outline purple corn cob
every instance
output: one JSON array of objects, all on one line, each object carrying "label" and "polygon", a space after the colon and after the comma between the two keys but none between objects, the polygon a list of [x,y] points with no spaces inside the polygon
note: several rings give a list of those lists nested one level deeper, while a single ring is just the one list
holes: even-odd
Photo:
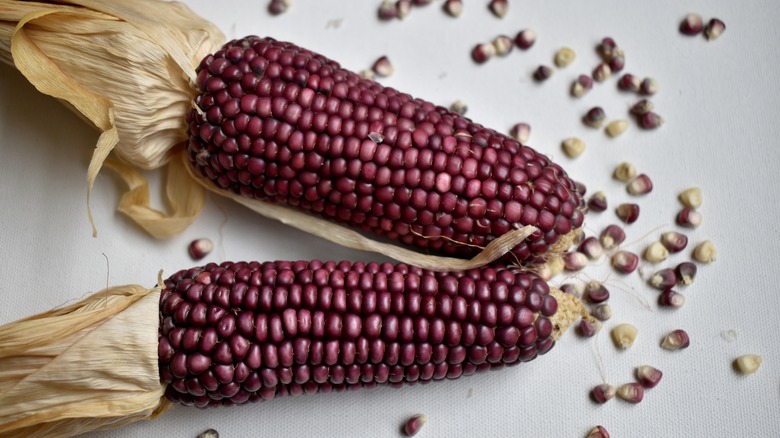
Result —
[{"label": "purple corn cob", "polygon": [[267,38],[249,37],[227,43],[220,51],[206,57],[198,68],[196,107],[188,113],[189,157],[196,171],[219,187],[249,198],[287,204],[359,229],[444,255],[472,257],[489,242],[518,226],[535,225],[540,230],[511,251],[517,261],[541,262],[548,251],[566,243],[560,239],[583,224],[581,190],[556,163],[515,140],[443,108],[363,78],[320,55],[294,45]]},{"label": "purple corn cob", "polygon": [[457,377],[528,361],[550,350],[555,345],[554,323],[550,319],[559,308],[546,283],[536,276],[498,265],[460,272],[437,273],[402,264],[300,261],[209,264],[203,267],[180,271],[165,281],[160,303],[159,367],[162,381],[168,385],[166,396],[174,402],[201,407],[238,404],[267,400],[280,396],[370,387],[386,383],[398,385]]}]

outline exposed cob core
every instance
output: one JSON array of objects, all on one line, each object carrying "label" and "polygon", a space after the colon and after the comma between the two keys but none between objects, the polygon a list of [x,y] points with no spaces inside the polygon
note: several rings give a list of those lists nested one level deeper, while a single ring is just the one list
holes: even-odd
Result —
[{"label": "exposed cob core", "polygon": [[279,396],[340,390],[350,387],[369,387],[384,383],[401,384],[453,378],[530,360],[550,350],[567,325],[581,316],[582,306],[572,301],[557,301],[540,277],[501,266],[459,272],[439,273],[400,264],[303,261],[287,262],[209,264],[204,267],[180,271],[167,280],[161,294],[159,352],[161,380],[169,385],[165,395],[172,401],[202,407],[266,400]]},{"label": "exposed cob core", "polygon": [[219,187],[246,197],[291,205],[348,225],[411,245],[449,255],[472,257],[491,240],[523,225],[536,225],[540,230],[511,251],[518,261],[542,262],[553,247],[582,224],[582,193],[561,168],[542,155],[504,135],[484,127],[446,109],[383,86],[340,67],[336,62],[297,46],[267,38],[249,37],[227,43],[222,50],[206,57],[197,69],[199,94],[188,116],[189,158],[199,173]]}]

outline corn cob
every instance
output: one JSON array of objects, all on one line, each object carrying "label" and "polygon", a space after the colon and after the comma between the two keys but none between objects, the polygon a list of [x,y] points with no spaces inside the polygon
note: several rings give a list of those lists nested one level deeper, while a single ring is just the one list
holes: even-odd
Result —
[{"label": "corn cob", "polygon": [[293,44],[267,38],[249,37],[227,43],[221,50],[204,58],[197,70],[198,95],[188,115],[188,157],[197,172],[218,187],[246,197],[291,205],[333,220],[410,245],[448,255],[471,258],[488,243],[518,226],[533,225],[539,230],[511,251],[517,261],[541,262],[556,243],[566,246],[562,238],[582,225],[583,190],[559,166],[527,146],[439,106],[383,86],[340,67],[338,63]]},{"label": "corn cob", "polygon": [[547,284],[535,275],[499,266],[439,274],[403,264],[301,261],[209,264],[203,267],[179,271],[165,281],[160,301],[159,366],[161,381],[168,385],[165,395],[173,402],[201,407],[269,400],[279,396],[342,390],[387,383],[397,385],[451,378],[529,361],[549,351],[571,315],[559,307]]}]

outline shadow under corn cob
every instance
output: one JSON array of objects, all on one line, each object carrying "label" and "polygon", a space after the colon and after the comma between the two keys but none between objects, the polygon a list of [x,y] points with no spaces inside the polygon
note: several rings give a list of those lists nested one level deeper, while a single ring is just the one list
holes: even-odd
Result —
[{"label": "shadow under corn cob", "polygon": [[535,275],[500,266],[445,273],[428,271],[403,264],[305,261],[291,262],[214,263],[178,272],[165,281],[160,300],[159,367],[162,382],[168,385],[165,395],[174,402],[202,407],[268,400],[278,396],[332,391],[383,384],[424,383],[529,361],[553,348],[555,340],[578,315],[571,313],[571,302],[559,304],[546,283]]},{"label": "shadow under corn cob", "polygon": [[548,252],[564,250],[573,231],[581,226],[584,189],[569,178],[565,172],[548,158],[502,134],[482,126],[444,108],[381,85],[340,67],[338,63],[296,45],[267,38],[248,37],[227,43],[220,51],[206,57],[198,68],[196,106],[188,113],[188,157],[199,173],[221,188],[251,198],[287,204],[412,246],[454,256],[473,257],[488,243],[518,226],[537,226],[539,230],[512,250],[516,262],[543,262]]}]

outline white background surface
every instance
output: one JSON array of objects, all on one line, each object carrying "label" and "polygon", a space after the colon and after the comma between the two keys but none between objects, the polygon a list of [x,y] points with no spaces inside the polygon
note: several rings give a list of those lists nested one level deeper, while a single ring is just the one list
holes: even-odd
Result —
[{"label": "white background surface", "polygon": [[[295,0],[288,14],[273,18],[266,13],[266,1],[187,1],[195,11],[215,22],[229,38],[258,34],[291,41],[324,54],[355,70],[366,68],[380,55],[388,55],[397,71],[382,83],[446,106],[458,98],[468,103],[468,117],[504,132],[516,121],[532,124],[531,145],[551,156],[592,191],[606,190],[611,207],[629,199],[620,184],[609,177],[617,162],[629,160],[655,180],[655,191],[640,200],[641,220],[628,228],[629,249],[638,252],[665,229],[674,229],[673,218],[680,207],[675,195],[688,186],[699,185],[704,192],[703,226],[689,234],[691,245],[712,238],[719,250],[716,263],[701,267],[694,285],[684,290],[688,303],[678,311],[657,310],[655,293],[637,275],[610,278],[614,316],[607,326],[632,321],[640,330],[633,349],[617,353],[604,332],[594,341],[567,334],[549,354],[519,367],[429,385],[281,399],[272,402],[224,409],[177,408],[155,421],[90,435],[96,437],[191,437],[208,428],[217,428],[223,437],[396,437],[406,416],[424,411],[430,420],[418,436],[581,437],[595,424],[604,424],[614,437],[780,436],[780,343],[777,330],[778,214],[777,166],[780,162],[777,53],[780,4],[769,1],[511,1],[509,16],[499,21],[485,9],[486,1],[468,1],[460,19],[449,18],[439,8],[442,2],[416,9],[402,22],[379,23],[375,14],[379,0]],[[155,242],[113,210],[123,185],[106,169],[97,180],[92,202],[99,236],[91,239],[85,208],[85,173],[96,134],[56,101],[40,95],[12,68],[0,65],[0,279],[0,324],[42,311],[110,285],[133,283],[154,285],[159,268],[167,274],[193,265],[185,250],[191,239],[206,235],[218,243],[209,260],[333,259],[378,260],[378,256],[351,252],[264,219],[226,200],[211,197],[201,217],[181,237]],[[636,96],[616,91],[614,77],[577,101],[567,94],[572,79],[599,63],[594,47],[606,35],[614,37],[627,56],[626,71],[658,79],[662,91],[652,99],[668,123],[655,132],[641,132],[634,123],[622,137],[613,139],[582,125],[578,118],[593,105],[602,105],[610,118],[625,118]],[[615,385],[631,381],[633,368],[647,362],[665,371],[663,380],[638,406],[615,400],[599,407],[588,399],[588,390],[601,381],[595,346],[601,354],[606,380]],[[510,36],[530,26],[540,35],[534,48],[477,67],[469,58],[470,47],[504,33]],[[725,20],[728,29],[717,42],[683,36],[676,30],[680,20],[689,10]],[[577,51],[576,62],[539,86],[529,76],[539,63],[552,64],[553,52],[564,45]],[[693,338],[691,348],[671,354],[657,347],[661,335],[674,328],[685,328]],[[732,358],[745,353],[762,353],[766,360],[758,373],[744,378],[731,371]],[[589,147],[578,160],[569,160],[558,149],[561,139],[579,135]],[[586,217],[587,232],[596,233],[615,217],[611,211]],[[589,267],[578,279],[607,279],[604,265]],[[689,258],[688,252],[670,258],[668,266]],[[733,329],[737,338],[728,342],[720,334]],[[649,310],[636,297],[652,303]]]}]

